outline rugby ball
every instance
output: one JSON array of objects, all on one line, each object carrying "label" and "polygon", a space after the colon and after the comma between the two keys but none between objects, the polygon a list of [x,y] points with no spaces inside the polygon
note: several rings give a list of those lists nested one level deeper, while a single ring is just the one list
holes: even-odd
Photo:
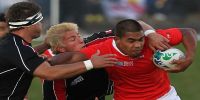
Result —
[{"label": "rugby ball", "polygon": [[184,53],[180,50],[176,48],[171,48],[169,49],[168,49],[164,51],[158,50],[154,53],[153,57],[153,61],[156,66],[160,68],[171,68],[177,65],[170,63],[174,60],[178,60],[185,57]]}]

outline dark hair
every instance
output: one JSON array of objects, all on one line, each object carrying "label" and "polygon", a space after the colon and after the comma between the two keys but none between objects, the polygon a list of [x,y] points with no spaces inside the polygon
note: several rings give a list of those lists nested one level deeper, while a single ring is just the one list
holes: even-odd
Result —
[{"label": "dark hair", "polygon": [[37,13],[41,10],[40,6],[36,5],[35,3],[29,2],[20,2],[13,4],[8,10],[7,15],[6,13],[6,18],[8,22],[15,22],[24,20],[29,17],[32,16]]},{"label": "dark hair", "polygon": [[4,13],[0,13],[0,22],[6,22],[5,15]]},{"label": "dark hair", "polygon": [[142,27],[136,20],[130,19],[126,19],[124,20],[123,20],[117,23],[117,25],[115,27],[114,32],[117,37],[122,37],[125,33],[130,32],[137,32],[142,31]]}]

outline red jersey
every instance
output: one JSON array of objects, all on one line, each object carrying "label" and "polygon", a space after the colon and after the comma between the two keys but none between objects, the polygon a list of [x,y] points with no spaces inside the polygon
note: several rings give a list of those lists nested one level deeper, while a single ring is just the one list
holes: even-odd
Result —
[{"label": "red jersey", "polygon": [[[65,80],[61,79],[59,80],[52,80],[54,81],[43,80],[43,90],[44,100],[50,100],[48,99],[55,100],[66,100],[67,92],[66,94],[66,89]],[[50,57],[54,56],[54,55],[50,49],[47,50],[42,54],[48,57]]]},{"label": "red jersey", "polygon": [[[145,41],[144,47],[139,58],[132,58],[120,52],[116,46],[115,42],[113,39],[109,39],[97,45],[90,46],[80,51],[85,54],[86,54],[89,59],[97,50],[100,50],[101,54],[101,55],[111,53],[109,54],[114,54],[118,55],[116,57],[119,61],[116,66],[109,67],[105,67],[108,73],[111,80],[114,81],[114,99],[117,100],[155,100],[167,93],[170,89],[170,83],[167,72],[157,67],[153,64],[152,59],[153,52],[148,46],[147,40],[146,43]],[[181,34],[180,30],[179,30],[175,28],[171,28],[173,29],[161,30],[157,30],[157,32],[170,40],[170,44],[172,45],[176,45],[181,42],[182,38],[182,34]]]}]

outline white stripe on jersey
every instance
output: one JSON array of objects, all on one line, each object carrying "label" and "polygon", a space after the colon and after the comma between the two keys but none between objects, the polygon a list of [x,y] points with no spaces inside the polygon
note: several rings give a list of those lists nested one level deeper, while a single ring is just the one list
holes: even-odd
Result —
[{"label": "white stripe on jersey", "polygon": [[15,37],[13,37],[14,42],[20,56],[20,58],[25,68],[29,71],[31,70],[26,66],[26,64],[24,62],[23,57],[22,59],[21,53],[15,39]]},{"label": "white stripe on jersey", "polygon": [[16,69],[17,68],[13,68],[2,72],[0,72],[0,75],[5,73]]},{"label": "white stripe on jersey", "polygon": [[8,100],[10,100],[10,98],[14,93],[17,86],[19,82],[25,73],[26,72],[23,72],[16,84],[13,90],[12,89],[12,93],[11,93],[9,97],[8,95]]}]

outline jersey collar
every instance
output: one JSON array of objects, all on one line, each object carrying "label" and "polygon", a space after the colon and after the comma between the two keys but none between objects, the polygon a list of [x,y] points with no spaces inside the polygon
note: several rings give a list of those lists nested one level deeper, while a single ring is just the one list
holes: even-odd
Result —
[{"label": "jersey collar", "polygon": [[129,56],[123,53],[117,48],[115,40],[113,38],[112,45],[116,50],[117,51],[122,55],[125,56]]}]

